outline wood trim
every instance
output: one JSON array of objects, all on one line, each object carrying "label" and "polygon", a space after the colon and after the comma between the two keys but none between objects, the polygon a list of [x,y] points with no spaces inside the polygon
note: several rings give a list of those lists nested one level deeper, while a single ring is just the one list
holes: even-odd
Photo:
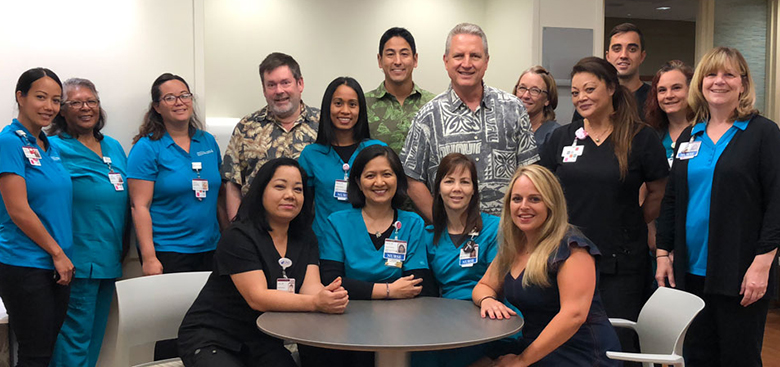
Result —
[{"label": "wood trim", "polygon": [[695,62],[697,63],[703,56],[707,52],[714,47],[714,35],[715,13],[715,0],[699,0],[699,9],[696,20],[695,43]]},{"label": "wood trim", "polygon": [[778,96],[777,88],[780,84],[780,76],[778,72],[780,68],[780,59],[778,56],[778,40],[780,40],[780,0],[768,0],[767,3],[768,8],[767,31],[766,60],[765,102],[766,106],[766,111],[762,111],[763,115],[777,123],[780,118],[780,101],[778,101]]}]

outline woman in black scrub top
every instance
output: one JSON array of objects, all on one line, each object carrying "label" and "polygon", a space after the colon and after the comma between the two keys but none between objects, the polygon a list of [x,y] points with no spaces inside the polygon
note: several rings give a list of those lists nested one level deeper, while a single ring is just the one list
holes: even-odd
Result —
[{"label": "woman in black scrub top", "polygon": [[[572,100],[576,109],[584,118],[554,131],[542,152],[540,163],[555,173],[561,181],[569,208],[570,223],[576,226],[597,245],[603,256],[599,264],[600,278],[599,289],[608,317],[636,320],[652,286],[652,278],[647,239],[647,224],[658,216],[668,171],[668,165],[664,149],[656,133],[641,121],[636,111],[636,103],[631,92],[619,84],[615,67],[601,58],[589,57],[581,60],[574,66],[572,73]],[[638,342],[632,332],[619,333],[624,351],[638,351]],[[645,183],[648,192],[643,205],[639,205],[639,189]]]},{"label": "woman in black scrub top", "polygon": [[321,284],[319,273],[319,254],[316,239],[311,229],[311,197],[304,197],[306,175],[294,159],[280,158],[268,162],[260,169],[240,207],[233,223],[224,233],[214,256],[214,269],[206,284],[185,317],[179,331],[179,348],[185,367],[216,366],[222,367],[243,366],[296,366],[289,351],[283,346],[283,341],[264,334],[255,327],[255,320],[265,311],[315,311],[329,313],[343,313],[348,302],[348,295],[341,285],[340,277],[325,287]]}]

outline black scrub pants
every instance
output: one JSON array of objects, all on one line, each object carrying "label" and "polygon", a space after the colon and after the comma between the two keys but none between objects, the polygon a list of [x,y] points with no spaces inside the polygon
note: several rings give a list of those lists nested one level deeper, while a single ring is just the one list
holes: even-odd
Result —
[{"label": "black scrub pants", "polygon": [[[620,318],[633,321],[637,321],[640,311],[647,299],[648,291],[652,283],[648,268],[648,272],[634,272],[626,274],[599,274],[599,292],[607,315],[611,318]],[[639,343],[637,334],[632,330],[624,328],[615,328],[622,348],[624,352],[639,352]],[[624,366],[641,366],[641,364],[633,362],[625,362]]]},{"label": "black scrub pants", "polygon": [[70,287],[57,284],[54,278],[55,270],[13,266],[0,263],[0,295],[9,315],[10,326],[16,337],[18,344],[18,367],[48,367],[57,337],[66,316],[70,293]]},{"label": "black scrub pants", "polygon": [[762,366],[761,353],[765,327],[769,303],[769,299],[761,299],[746,307],[740,305],[741,297],[707,294],[703,293],[705,277],[690,274],[686,274],[686,290],[702,298],[705,302],[705,307],[696,317],[687,331],[683,349],[686,366],[694,367],[703,366],[711,367],[726,366],[739,366],[743,367]]},{"label": "black scrub pants", "polygon": [[289,351],[279,342],[278,348],[251,348],[244,346],[239,353],[216,346],[209,346],[197,349],[191,353],[185,353],[182,357],[182,361],[185,367],[264,367],[269,366],[278,367],[297,367]]}]

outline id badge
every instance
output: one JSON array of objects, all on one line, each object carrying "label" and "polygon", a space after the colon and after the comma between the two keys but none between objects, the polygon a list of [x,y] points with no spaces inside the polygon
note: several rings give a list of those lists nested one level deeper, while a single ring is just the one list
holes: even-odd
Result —
[{"label": "id badge", "polygon": [[22,148],[25,156],[27,158],[31,165],[36,166],[41,166],[40,159],[41,161],[41,155],[37,148],[30,146],[23,146]]},{"label": "id badge", "polygon": [[463,246],[459,252],[459,265],[462,267],[471,267],[478,262],[478,258],[479,244],[473,243],[470,247],[468,244]]},{"label": "id badge", "polygon": [[340,201],[344,201],[348,200],[347,190],[348,186],[348,181],[346,180],[337,180],[335,181],[334,190],[334,195],[333,193],[334,198],[335,198]]},{"label": "id badge", "polygon": [[193,179],[192,182],[192,186],[193,190],[198,191],[203,191],[205,192],[209,190],[208,185],[208,181],[205,179]]},{"label": "id badge", "polygon": [[681,143],[677,154],[676,158],[682,160],[687,160],[695,157],[698,155],[701,143],[701,141],[695,141],[693,142],[687,142]]},{"label": "id badge", "polygon": [[583,154],[584,150],[584,145],[574,145],[572,146],[565,146],[562,152],[563,162],[566,163],[572,162],[576,162],[577,158]]},{"label": "id badge", "polygon": [[276,284],[276,289],[280,291],[283,291],[291,293],[295,293],[295,279],[293,278],[278,278]]},{"label": "id badge", "polygon": [[388,259],[403,261],[405,261],[406,255],[407,242],[405,241],[394,239],[386,239],[384,245],[384,249],[383,258]]},{"label": "id badge", "polygon": [[120,173],[116,172],[111,172],[107,174],[110,182],[114,187],[116,192],[117,191],[124,191],[124,185],[123,187],[124,182]]}]

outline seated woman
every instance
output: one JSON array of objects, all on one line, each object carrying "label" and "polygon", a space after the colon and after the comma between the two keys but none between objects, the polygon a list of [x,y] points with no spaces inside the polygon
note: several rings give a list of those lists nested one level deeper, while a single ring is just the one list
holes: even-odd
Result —
[{"label": "seated woman", "polygon": [[296,366],[289,352],[283,345],[283,341],[264,334],[255,327],[255,320],[265,311],[316,311],[328,313],[343,313],[348,302],[348,295],[341,285],[341,279],[337,278],[326,287],[320,283],[317,241],[310,227],[311,197],[304,197],[306,175],[294,159],[280,158],[268,162],[261,168],[241,204],[234,222],[224,233],[214,256],[214,270],[203,289],[186,315],[179,330],[179,349],[185,366]]},{"label": "seated woman", "polygon": [[596,257],[601,256],[595,245],[568,223],[567,208],[561,185],[550,171],[540,166],[532,165],[518,169],[505,196],[501,220],[501,240],[496,258],[474,289],[472,296],[474,303],[481,308],[481,316],[496,319],[510,318],[515,313],[496,298],[503,293],[509,302],[520,310],[525,318],[523,336],[509,353],[497,359],[494,366],[618,366],[619,362],[606,358],[606,350],[620,351],[620,344],[603,308],[597,287],[597,274]]}]

